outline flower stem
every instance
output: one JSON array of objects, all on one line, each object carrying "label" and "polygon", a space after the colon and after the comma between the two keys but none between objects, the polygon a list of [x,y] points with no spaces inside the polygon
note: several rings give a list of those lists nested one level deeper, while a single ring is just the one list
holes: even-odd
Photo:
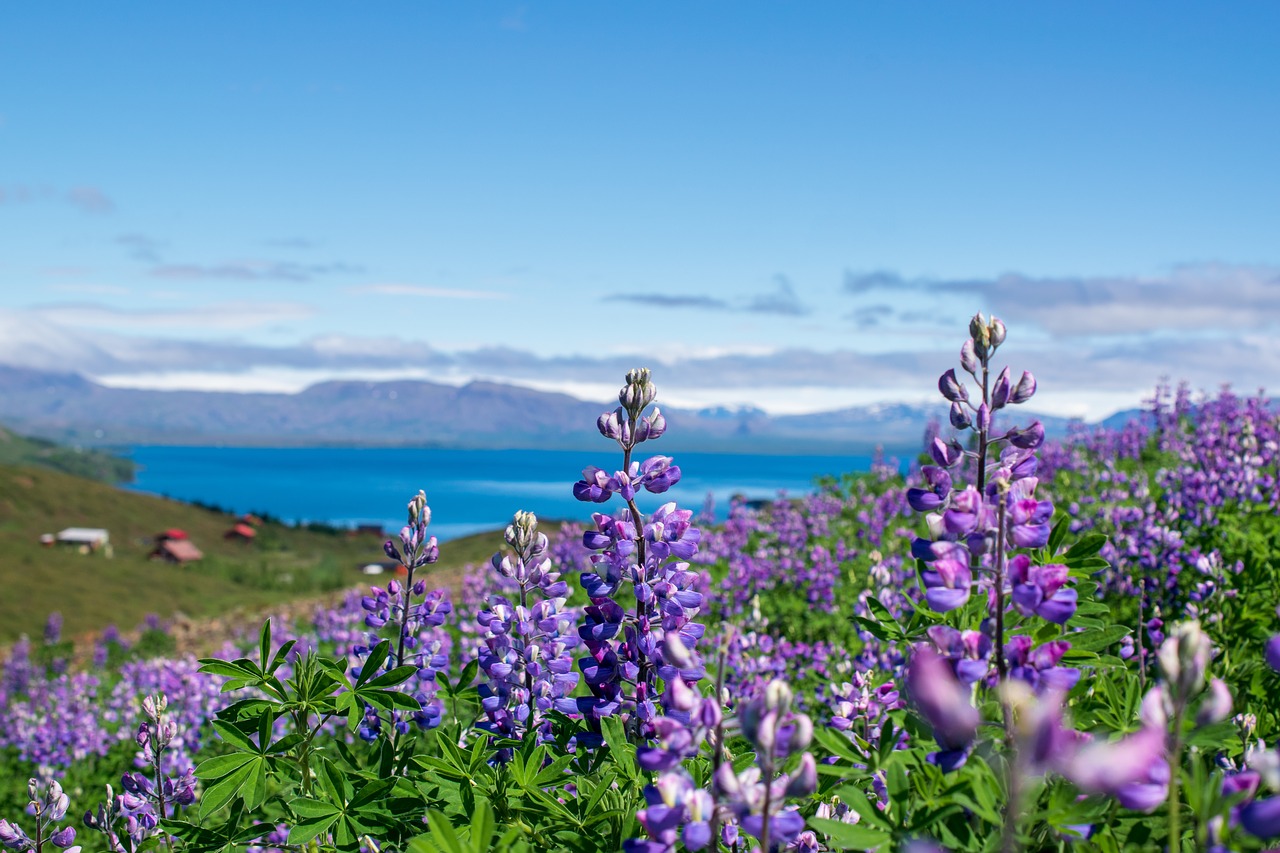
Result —
[{"label": "flower stem", "polygon": [[1170,777],[1168,788],[1168,853],[1181,853],[1182,848],[1181,841],[1180,786],[1183,719],[1185,711],[1180,705],[1176,710],[1173,722],[1173,730],[1169,753]]}]

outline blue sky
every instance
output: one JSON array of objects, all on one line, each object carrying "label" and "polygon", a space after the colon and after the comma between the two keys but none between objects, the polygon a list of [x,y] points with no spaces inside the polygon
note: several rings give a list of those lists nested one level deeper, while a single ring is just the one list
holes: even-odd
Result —
[{"label": "blue sky", "polygon": [[884,399],[920,399],[950,362],[973,310],[995,311],[1010,323],[1009,359],[1042,374],[1041,408],[1097,416],[1137,401],[1162,374],[1209,388],[1228,380],[1249,391],[1280,373],[1280,65],[1273,50],[1280,5],[1152,3],[385,3],[226,3],[214,5],[53,3],[0,10],[0,361],[80,371],[112,384],[290,390],[329,376],[412,376],[454,382],[483,377],[601,397],[617,385],[620,364],[652,363],[673,403],[754,403],[775,411],[808,411]]}]

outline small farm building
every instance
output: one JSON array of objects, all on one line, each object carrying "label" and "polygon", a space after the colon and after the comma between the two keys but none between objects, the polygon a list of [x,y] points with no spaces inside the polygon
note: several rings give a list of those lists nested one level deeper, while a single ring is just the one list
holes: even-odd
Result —
[{"label": "small farm building", "polygon": [[167,538],[159,541],[150,556],[154,559],[159,559],[178,564],[193,562],[202,559],[203,553],[188,539],[181,539]]},{"label": "small farm building", "polygon": [[256,536],[257,531],[249,525],[244,523],[238,523],[224,534],[224,538],[245,541],[253,541]]},{"label": "small farm building", "polygon": [[109,533],[106,529],[73,527],[64,529],[55,536],[58,543],[75,546],[86,546],[92,551],[109,544]]}]

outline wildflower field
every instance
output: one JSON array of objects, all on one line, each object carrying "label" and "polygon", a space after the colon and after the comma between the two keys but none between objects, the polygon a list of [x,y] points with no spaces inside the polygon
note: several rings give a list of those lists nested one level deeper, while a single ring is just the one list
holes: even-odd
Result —
[{"label": "wildflower field", "polygon": [[1003,366],[1005,325],[975,316],[959,362],[938,380],[940,424],[905,477],[891,464],[758,509],[735,504],[724,519],[668,503],[642,513],[637,495],[660,495],[682,477],[677,459],[645,453],[667,431],[649,370],[628,373],[616,410],[600,415],[601,452],[564,486],[598,507],[593,525],[546,530],[518,507],[491,562],[468,567],[459,600],[432,584],[438,552],[425,495],[410,498],[405,529],[384,547],[410,574],[292,624],[274,620],[242,646],[202,660],[157,656],[105,634],[90,669],[68,667],[56,632],[13,648],[0,681],[0,844],[14,851],[411,851],[806,851],[1256,851],[1280,836],[1280,617],[1280,419],[1264,398],[1158,390],[1143,417],[1118,430],[1081,431],[1059,442],[1017,413],[1038,391],[1032,375]]}]

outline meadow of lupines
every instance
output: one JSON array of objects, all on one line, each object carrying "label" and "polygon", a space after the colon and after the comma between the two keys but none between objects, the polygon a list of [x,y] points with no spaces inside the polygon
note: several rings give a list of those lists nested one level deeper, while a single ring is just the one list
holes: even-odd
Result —
[{"label": "meadow of lupines", "polygon": [[0,680],[0,843],[11,850],[289,850],[534,851],[965,850],[1263,850],[1280,837],[1280,592],[1280,422],[1263,397],[1194,399],[1187,389],[1158,389],[1144,417],[1119,430],[1083,430],[1059,442],[1014,414],[1038,392],[1033,376],[997,366],[1005,325],[975,316],[958,365],[940,376],[940,420],[905,479],[891,463],[758,510],[734,504],[724,519],[656,500],[682,477],[674,459],[639,453],[667,431],[648,370],[635,370],[597,426],[612,452],[565,486],[597,508],[593,523],[543,531],[532,514],[516,512],[491,563],[469,570],[457,601],[431,583],[438,551],[424,494],[410,500],[405,528],[385,549],[409,574],[297,623],[269,622],[253,640],[201,661],[143,654],[108,632],[88,670],[68,666],[57,628],[13,648]]}]

